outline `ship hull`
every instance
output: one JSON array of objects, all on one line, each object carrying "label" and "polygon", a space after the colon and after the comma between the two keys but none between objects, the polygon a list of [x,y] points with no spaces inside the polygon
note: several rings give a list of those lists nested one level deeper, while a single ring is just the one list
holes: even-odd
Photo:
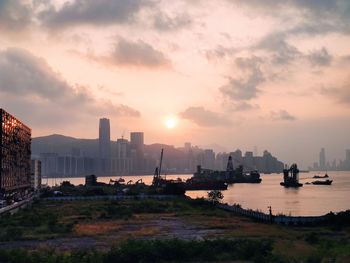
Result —
[{"label": "ship hull", "polygon": [[314,185],[331,185],[333,181],[331,180],[327,180],[325,181],[315,181],[311,183]]},{"label": "ship hull", "polygon": [[296,188],[304,186],[302,185],[304,184],[298,183],[292,183],[288,184],[288,183],[281,182],[280,185],[285,187],[286,188]]},{"label": "ship hull", "polygon": [[255,179],[247,178],[242,178],[236,179],[236,178],[234,179],[227,179],[224,181],[228,184],[243,183],[261,183],[262,179],[260,178],[253,178]]},{"label": "ship hull", "polygon": [[228,187],[226,183],[222,181],[214,181],[202,182],[198,181],[196,182],[187,182],[185,183],[185,187],[186,191],[195,190],[227,190],[227,186]]}]

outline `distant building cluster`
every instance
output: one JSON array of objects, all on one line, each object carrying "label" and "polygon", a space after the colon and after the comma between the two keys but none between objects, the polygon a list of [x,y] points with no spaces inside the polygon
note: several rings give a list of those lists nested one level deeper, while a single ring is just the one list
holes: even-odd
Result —
[{"label": "distant building cluster", "polygon": [[337,171],[335,170],[342,171],[349,171],[350,169],[350,149],[346,149],[345,152],[345,156],[344,160],[338,160],[338,163],[335,159],[331,162],[327,161],[325,148],[321,148],[319,155],[319,162],[314,162],[313,166],[308,168],[310,169],[308,170],[321,171]]},{"label": "distant building cluster", "polygon": [[31,129],[21,122],[16,118],[4,110],[0,109],[0,170],[0,199],[10,199],[23,198],[41,186],[40,169],[40,163],[38,160],[34,161],[32,167],[31,154]]},{"label": "distant building cluster", "polygon": [[257,170],[268,173],[283,171],[283,163],[279,161],[266,150],[262,156],[254,156],[252,152],[246,152],[243,157],[240,150],[229,153],[221,153],[217,154],[211,149],[202,149],[197,146],[193,147],[190,142],[186,142],[183,147],[176,148],[172,146],[159,144],[145,145],[143,132],[130,132],[130,140],[123,138],[119,138],[115,141],[111,140],[110,119],[102,118],[99,122],[99,136],[98,140],[82,140],[71,138],[73,141],[66,143],[61,143],[47,142],[43,145],[35,141],[33,143],[34,153],[42,164],[42,175],[48,177],[65,177],[80,176],[89,174],[104,175],[121,175],[152,174],[159,160],[160,155],[160,151],[163,147],[165,151],[165,157],[163,161],[163,171],[166,173],[193,173],[198,165],[208,169],[225,170],[229,155],[233,155],[233,161],[235,166],[243,165],[245,170]]},{"label": "distant building cluster", "polygon": [[266,150],[264,151],[262,156],[253,156],[253,152],[247,151],[243,156],[241,150],[236,150],[235,152],[218,154],[216,159],[217,169],[221,170],[227,167],[226,165],[229,154],[232,156],[233,164],[234,168],[236,168],[240,165],[242,165],[245,171],[257,170],[263,173],[270,173],[281,172],[284,167],[284,163],[280,161],[269,152]]}]

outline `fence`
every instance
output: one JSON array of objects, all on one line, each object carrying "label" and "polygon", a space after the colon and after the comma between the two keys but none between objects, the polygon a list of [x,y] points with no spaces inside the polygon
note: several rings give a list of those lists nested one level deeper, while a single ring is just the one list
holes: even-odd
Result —
[{"label": "fence", "polygon": [[262,212],[249,209],[245,209],[237,205],[219,204],[217,207],[227,211],[233,212],[247,217],[255,219],[259,221],[274,223],[280,224],[293,225],[301,225],[317,223],[325,221],[328,219],[328,215],[318,216],[292,216],[276,215],[278,216],[266,214]]}]

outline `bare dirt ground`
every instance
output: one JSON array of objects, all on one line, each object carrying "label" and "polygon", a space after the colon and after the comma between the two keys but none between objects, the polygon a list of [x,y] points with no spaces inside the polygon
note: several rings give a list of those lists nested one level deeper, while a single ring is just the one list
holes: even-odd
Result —
[{"label": "bare dirt ground", "polygon": [[142,216],[136,220],[124,221],[117,220],[113,221],[100,222],[100,224],[93,223],[89,224],[83,224],[76,226],[74,237],[63,237],[44,240],[26,240],[16,241],[0,242],[0,248],[14,248],[33,249],[49,247],[65,250],[70,249],[82,249],[87,248],[102,249],[106,249],[115,243],[123,240],[132,238],[143,239],[165,239],[174,238],[190,240],[195,239],[203,239],[213,235],[217,236],[225,232],[221,229],[203,228],[187,222],[185,220],[169,215],[159,216],[159,219],[147,218]]}]

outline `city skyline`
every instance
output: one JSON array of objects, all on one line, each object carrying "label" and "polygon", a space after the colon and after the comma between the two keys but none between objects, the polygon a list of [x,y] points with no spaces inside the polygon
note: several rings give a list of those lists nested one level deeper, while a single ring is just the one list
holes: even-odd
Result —
[{"label": "city skyline", "polygon": [[285,165],[265,149],[261,157],[251,151],[246,151],[244,154],[240,149],[232,150],[228,152],[216,152],[212,149],[192,146],[191,142],[185,142],[182,147],[157,143],[149,145],[145,144],[145,136],[144,132],[130,132],[129,140],[123,136],[114,141],[111,138],[110,120],[106,118],[100,118],[98,127],[99,135],[99,139],[80,139],[58,135],[53,135],[40,138],[33,138],[32,150],[32,158],[36,158],[41,161],[42,173],[43,177],[81,176],[92,173],[98,175],[110,176],[117,175],[153,174],[156,166],[159,162],[159,152],[164,149],[165,155],[163,167],[163,172],[168,173],[175,173],[179,174],[183,173],[192,174],[198,165],[206,169],[225,171],[229,157],[232,157],[234,168],[238,168],[241,164],[244,171],[258,170],[265,173],[281,172]]},{"label": "city skyline", "polygon": [[[324,161],[321,162],[325,165],[321,169],[321,165],[320,167],[321,160],[315,163],[313,157],[317,155],[315,153],[309,158],[313,161],[309,163],[303,161],[300,166],[305,170],[312,170],[316,171],[329,170],[341,170],[347,167],[341,162],[346,162],[349,155],[349,149],[344,149],[334,155],[334,153],[328,158],[325,157],[325,153],[324,151],[322,155],[322,149],[325,150],[323,146],[319,154],[319,158],[323,157]],[[256,145],[250,149],[246,149],[238,146],[229,148],[219,145],[214,142],[210,145],[198,145],[194,144],[194,147],[198,147],[202,149],[208,149],[213,150],[215,154],[225,153],[229,153],[238,150],[243,150],[246,152],[252,152],[254,156],[262,156],[263,150],[260,154]],[[131,142],[132,134],[137,136],[138,134],[142,134],[142,141],[144,143],[143,132],[130,131],[130,140],[125,139],[125,130],[121,136],[116,135],[114,138],[109,134],[112,134],[109,129],[108,134],[110,142],[112,141],[121,143],[125,142]],[[179,148],[187,148],[189,144],[191,148],[192,142],[184,141],[181,145],[177,145],[169,144],[155,141],[153,142],[148,142],[149,145],[154,144],[162,144],[172,146]],[[76,139],[99,139],[100,135],[96,138],[82,138],[69,136],[61,134],[62,136],[75,138]],[[290,165],[296,161],[293,160],[283,160],[285,164]],[[108,124],[110,126],[109,119],[103,117],[99,120],[108,120]],[[35,137],[34,138],[46,137],[52,135],[43,136]],[[338,167],[338,166],[343,168],[336,169],[333,167]],[[344,159],[344,157],[344,150],[346,155]],[[54,135],[61,135],[59,134],[51,134]],[[334,156],[340,156],[337,158]],[[118,153],[121,154],[126,154],[124,153]],[[100,134],[100,127],[99,132]]]},{"label": "city skyline", "polygon": [[308,167],[315,159],[315,155],[322,146],[336,159],[343,159],[343,150],[350,147],[349,135],[350,131],[349,82],[348,70],[350,63],[348,1],[244,1],[228,0],[206,1],[154,1],[150,0],[114,1],[69,0],[35,1],[4,0],[0,14],[0,105],[33,127],[33,137],[57,133],[83,138],[94,138],[99,136],[90,124],[103,115],[113,122],[114,138],[136,129],[146,132],[149,143],[158,142],[180,146],[185,140],[197,145],[219,144],[227,149],[238,148],[253,150],[254,146],[273,151],[282,159]]}]

